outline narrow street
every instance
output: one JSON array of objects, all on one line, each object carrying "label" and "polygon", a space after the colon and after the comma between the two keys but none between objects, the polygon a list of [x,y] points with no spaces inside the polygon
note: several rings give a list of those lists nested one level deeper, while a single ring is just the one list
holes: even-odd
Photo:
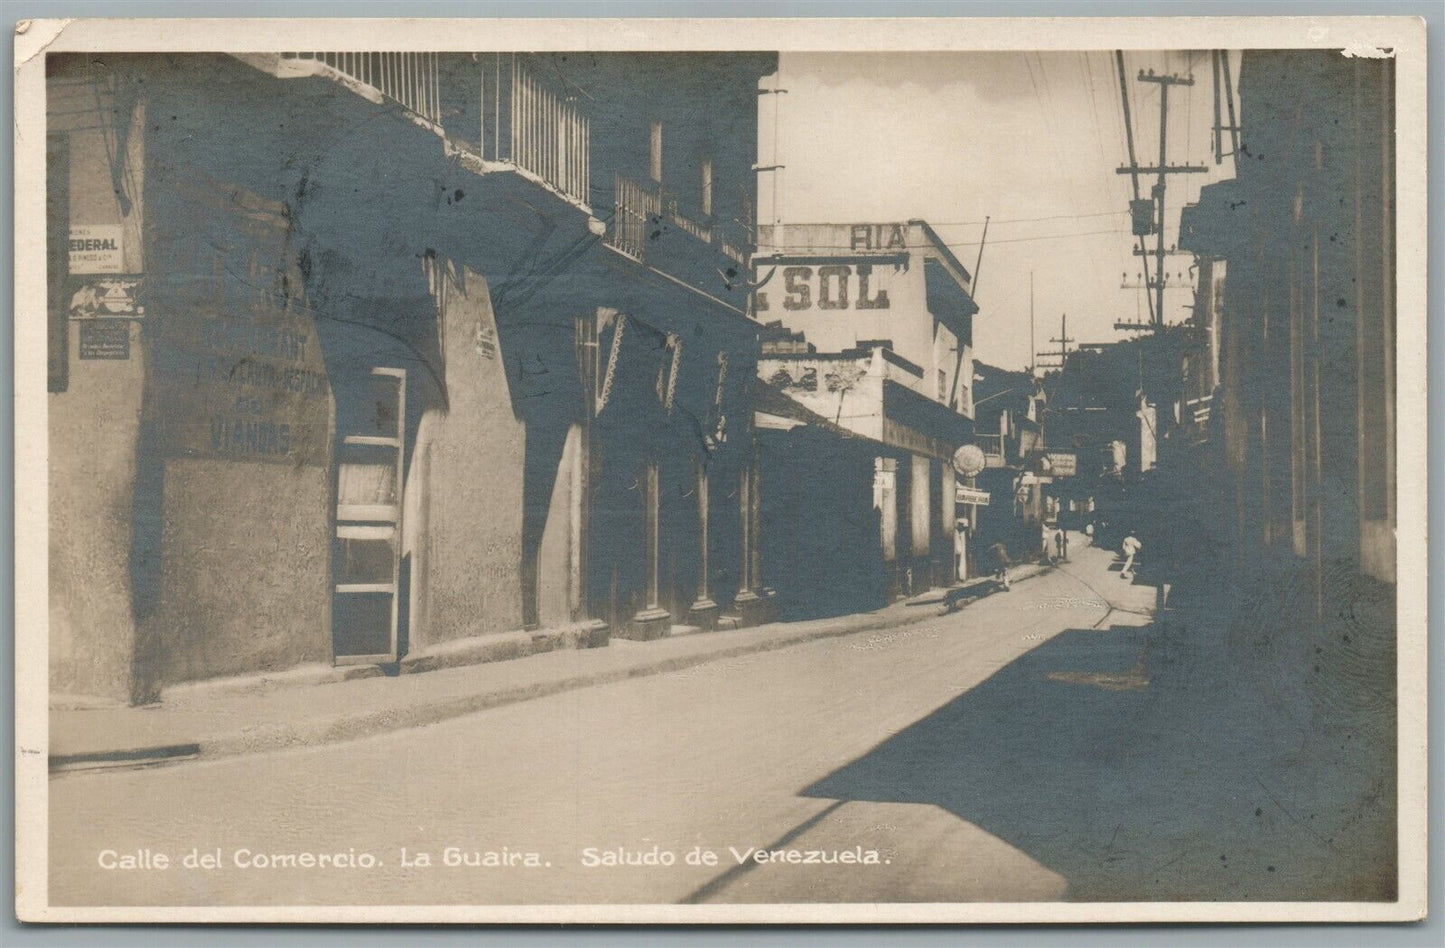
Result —
[{"label": "narrow street", "polygon": [[[457,903],[752,901],[949,901],[1095,898],[1157,885],[1159,897],[1188,897],[1181,880],[1233,894],[1229,879],[1275,885],[1302,844],[1281,813],[1250,817],[1273,860],[1220,850],[1218,783],[1160,745],[1144,640],[1152,588],[1121,581],[1110,551],[1078,550],[1069,564],[958,612],[890,631],[862,633],[508,706],[441,724],[338,745],[162,768],[65,775],[52,781],[51,826],[74,828],[52,837],[53,901],[98,904],[355,904],[447,901]],[[286,854],[338,854],[372,868],[286,868]],[[102,850],[109,864],[136,850],[169,857],[168,869],[102,869]],[[1223,791],[1245,816],[1256,810],[1257,787],[1234,784]],[[609,865],[625,861],[671,852],[675,865]],[[190,852],[215,858],[220,868],[188,868],[181,863]],[[799,851],[760,863],[748,849]],[[282,868],[256,868],[257,854],[281,858]],[[1186,785],[1194,805],[1179,806]]]},{"label": "narrow street", "polygon": [[504,43],[457,26],[391,50],[389,34],[275,51],[262,42],[143,52],[47,37],[21,71],[43,124],[26,134],[27,218],[45,227],[26,253],[29,380],[15,411],[45,429],[15,480],[30,519],[17,530],[17,628],[17,916],[25,921],[197,919],[214,906],[270,922],[308,905],[345,924],[409,904],[426,923],[487,905],[545,921],[634,921],[664,905],[753,906],[666,914],[754,922],[885,919],[876,906],[1012,904],[989,917],[1038,923],[1043,904],[1147,923],[1168,903],[1311,903],[1323,917],[1421,918],[1424,595],[1409,568],[1425,561],[1417,431],[1402,435],[1424,367],[1412,257],[1425,223],[1407,207],[1422,77],[1423,33],[1405,19],[1340,49],[1332,38],[1176,48],[1174,30],[1139,24],[1126,41],[1038,50],[924,29],[907,54],[832,40],[678,43],[640,21],[638,45]]}]

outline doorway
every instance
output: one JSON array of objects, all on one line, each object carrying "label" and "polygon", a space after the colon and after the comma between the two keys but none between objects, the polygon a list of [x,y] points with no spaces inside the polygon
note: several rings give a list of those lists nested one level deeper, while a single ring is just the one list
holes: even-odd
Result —
[{"label": "doorway", "polygon": [[364,396],[366,401],[338,442],[335,532],[332,561],[333,583],[332,634],[335,665],[397,662],[401,561],[401,511],[406,375],[403,369],[379,367],[372,370]]}]

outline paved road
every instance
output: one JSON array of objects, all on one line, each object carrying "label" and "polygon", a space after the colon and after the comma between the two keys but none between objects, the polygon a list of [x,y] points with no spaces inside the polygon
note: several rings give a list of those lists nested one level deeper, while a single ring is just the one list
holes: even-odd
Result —
[{"label": "paved road", "polygon": [[[51,782],[51,898],[57,904],[511,904],[556,902],[967,901],[1188,895],[1184,881],[1207,869],[1204,892],[1217,883],[1219,855],[1206,827],[1187,827],[1203,836],[1174,855],[1177,834],[1158,831],[1179,787],[1139,773],[1134,725],[1149,714],[1150,690],[1144,622],[1153,591],[1122,582],[1109,568],[1109,552],[1078,551],[1069,565],[950,615],[885,632],[860,633],[494,709],[450,722],[343,744],[157,769],[64,775]],[[377,862],[372,866],[258,868],[256,855],[339,854],[343,863]],[[170,868],[102,869],[101,851],[164,853]],[[218,856],[219,869],[182,865],[193,854]],[[765,863],[747,855],[756,849],[783,854]],[[666,859],[674,865],[610,865]]]}]

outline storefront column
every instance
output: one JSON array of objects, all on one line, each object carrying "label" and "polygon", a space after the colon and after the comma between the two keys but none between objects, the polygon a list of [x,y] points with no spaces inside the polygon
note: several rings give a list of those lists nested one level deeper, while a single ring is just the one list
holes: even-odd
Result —
[{"label": "storefront column", "polygon": [[592,505],[592,460],[594,429],[597,407],[599,361],[598,340],[599,309],[576,317],[574,324],[578,375],[583,398],[578,449],[574,461],[571,517],[573,525],[571,558],[573,622],[586,628],[589,645],[594,646],[606,645],[610,631],[607,623],[594,615],[590,592],[591,561],[590,548]]},{"label": "storefront column", "polygon": [[767,621],[769,599],[761,585],[761,561],[759,547],[759,471],[757,454],[755,446],[752,455],[740,472],[741,568],[741,587],[735,599],[735,606],[744,622],[751,625]]},{"label": "storefront column", "polygon": [[659,533],[660,511],[660,475],[659,464],[656,459],[649,459],[646,465],[645,480],[645,519],[644,526],[646,550],[646,603],[644,608],[633,616],[630,625],[631,638],[639,639],[654,639],[667,634],[671,624],[671,614],[660,605],[660,564]]},{"label": "storefront column", "polygon": [[764,587],[762,579],[761,550],[761,488],[760,461],[755,444],[751,463],[752,473],[749,497],[750,504],[748,514],[750,518],[750,568],[751,572],[749,587],[762,596],[767,596],[769,591]]},{"label": "storefront column", "polygon": [[957,530],[956,475],[951,464],[946,462],[940,465],[938,522],[939,538],[939,555],[935,567],[937,575],[935,581],[937,585],[945,586],[950,585],[960,579],[959,561],[961,553],[966,554],[966,535]]},{"label": "storefront column", "polygon": [[719,607],[711,597],[709,551],[709,474],[705,457],[699,457],[695,465],[697,505],[699,518],[698,530],[699,571],[696,598],[689,609],[688,624],[710,631],[716,628]]},{"label": "storefront column", "polygon": [[931,510],[931,484],[932,464],[930,458],[912,454],[910,458],[909,497],[910,527],[911,538],[907,588],[910,595],[933,584],[933,536]]}]

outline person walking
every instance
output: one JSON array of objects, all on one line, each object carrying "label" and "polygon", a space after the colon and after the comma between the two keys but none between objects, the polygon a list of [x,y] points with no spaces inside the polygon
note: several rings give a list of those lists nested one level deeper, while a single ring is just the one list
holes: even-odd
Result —
[{"label": "person walking", "polygon": [[1005,592],[1010,589],[1009,570],[1011,563],[1006,545],[1000,541],[989,547],[989,551],[995,570],[995,580]]},{"label": "person walking", "polygon": [[1124,558],[1124,564],[1120,575],[1122,579],[1132,580],[1134,576],[1133,567],[1135,559],[1142,548],[1142,544],[1132,531],[1127,533],[1122,543],[1122,551]]},{"label": "person walking", "polygon": [[1065,561],[1067,558],[1067,550],[1068,544],[1067,537],[1067,533],[1064,527],[1059,526],[1054,535],[1054,540],[1058,561]]}]

